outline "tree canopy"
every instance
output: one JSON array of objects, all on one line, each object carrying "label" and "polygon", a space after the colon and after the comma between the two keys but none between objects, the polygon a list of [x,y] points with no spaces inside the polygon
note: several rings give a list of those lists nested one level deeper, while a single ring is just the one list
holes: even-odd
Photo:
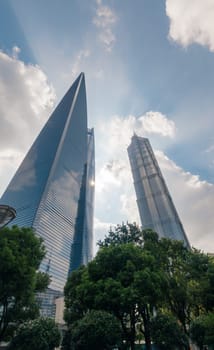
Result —
[{"label": "tree canopy", "polygon": [[90,349],[97,350],[110,350],[117,345],[120,344],[121,338],[121,331],[119,321],[111,314],[105,311],[100,311],[92,310],[87,312],[84,317],[79,320],[70,327],[66,335],[62,349],[65,350],[86,350]]},{"label": "tree canopy", "polygon": [[49,278],[47,275],[37,271],[41,261],[45,255],[45,248],[41,239],[36,236],[31,228],[21,228],[14,226],[11,228],[6,227],[0,230],[0,340],[2,339],[6,332],[10,323],[14,326],[16,322],[18,323],[30,318],[38,316],[38,307],[35,301],[35,292],[44,290],[49,285]]},{"label": "tree canopy", "polygon": [[[177,338],[177,347],[180,339],[180,348],[188,349],[186,341],[189,336],[189,328],[192,320],[200,314],[213,311],[213,261],[206,255],[194,249],[191,250],[184,246],[183,242],[164,238],[159,239],[157,234],[151,230],[142,231],[134,224],[123,224],[106,236],[103,242],[99,242],[100,248],[95,258],[88,265],[73,272],[69,278],[65,287],[65,320],[70,327],[76,322],[84,317],[91,310],[103,310],[114,315],[119,320],[123,333],[122,338],[133,350],[135,341],[141,335],[145,341],[147,350],[151,350],[151,342],[158,339],[160,345],[169,344],[175,344]],[[173,338],[162,326],[162,338],[158,338],[155,326],[160,326],[159,318],[153,317],[158,313],[174,331]]]},{"label": "tree canopy", "polygon": [[141,229],[134,223],[135,224],[129,223],[126,224],[118,225],[113,229],[110,230],[108,235],[106,235],[103,241],[99,240],[97,244],[100,247],[107,247],[111,245],[116,245],[126,243],[134,243],[138,245],[142,245],[143,241],[143,234]]},{"label": "tree canopy", "polygon": [[48,318],[39,318],[34,320],[23,323],[18,329],[15,336],[10,344],[9,349],[10,350],[53,350],[60,345],[60,341],[61,337],[60,332],[52,319]]},{"label": "tree canopy", "polygon": [[200,350],[203,349],[204,345],[207,345],[214,346],[214,312],[210,312],[206,314],[203,314],[192,321],[190,329],[190,334],[193,341],[199,346]]},{"label": "tree canopy", "polygon": [[157,344],[160,349],[161,350],[168,350],[168,349],[172,350],[181,349],[179,350],[185,349],[189,349],[188,344],[188,339],[183,330],[177,321],[176,318],[169,314],[159,314],[152,318],[151,323],[151,330],[152,338],[154,343]]}]

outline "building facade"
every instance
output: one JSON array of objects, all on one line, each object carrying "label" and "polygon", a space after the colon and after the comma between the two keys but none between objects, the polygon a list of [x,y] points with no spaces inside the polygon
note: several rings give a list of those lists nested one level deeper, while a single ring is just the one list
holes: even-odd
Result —
[{"label": "building facade", "polygon": [[[87,114],[85,80],[83,72],[81,73],[56,108],[30,149],[2,197],[1,202],[16,208],[17,216],[12,225],[33,227],[37,235],[43,238],[47,253],[45,259],[41,262],[40,271],[50,273],[51,281],[49,292],[46,296],[47,301],[54,298],[58,292],[62,294],[69,272],[81,265],[87,263],[92,257],[92,243],[94,196],[94,132],[87,127]],[[43,295],[42,300],[46,300]]]},{"label": "building facade", "polygon": [[132,138],[130,146],[128,148],[128,152],[134,183],[137,201],[142,227],[143,229],[150,228],[159,234],[159,236],[183,241],[186,246],[189,247],[189,243],[183,227],[176,210],[162,174],[149,141],[147,138],[140,137],[135,134]]}]

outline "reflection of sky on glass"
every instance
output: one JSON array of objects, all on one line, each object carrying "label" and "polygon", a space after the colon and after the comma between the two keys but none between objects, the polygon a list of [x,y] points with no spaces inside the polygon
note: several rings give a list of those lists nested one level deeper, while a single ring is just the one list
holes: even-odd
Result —
[{"label": "reflection of sky on glass", "polygon": [[[80,75],[53,113],[51,117],[31,148],[2,198],[2,200],[11,205],[17,209],[17,219],[12,223],[24,226],[33,226],[37,234],[43,238],[45,243],[47,254],[40,268],[43,271],[48,271],[51,276],[52,281],[50,287],[62,291],[67,278],[74,238],[80,194],[83,179],[85,179],[83,185],[86,186],[86,180],[84,171],[87,160],[87,118],[85,88],[84,76]],[[87,218],[87,226],[93,222],[88,216],[93,214],[93,208],[90,208]],[[82,223],[85,215],[85,196],[81,208],[83,216]],[[94,181],[93,173],[94,169],[93,163],[93,172],[89,166],[90,172],[88,179]],[[82,252],[82,246],[80,252],[80,257],[76,257],[79,262],[83,261]],[[90,155],[93,156],[93,145],[92,143]],[[88,249],[85,245],[85,254],[88,254]],[[89,228],[92,235],[92,228],[87,227],[85,233]],[[88,195],[92,196],[93,191],[89,191]]]},{"label": "reflection of sky on glass", "polygon": [[82,86],[76,97],[75,104],[69,113],[70,123],[66,122],[64,131],[57,151],[56,156],[49,178],[47,187],[42,199],[40,209],[36,217],[35,222],[38,234],[44,237],[48,252],[51,252],[51,259],[46,259],[49,266],[49,270],[52,275],[52,281],[51,288],[62,290],[67,277],[69,267],[71,251],[73,244],[76,216],[77,216],[78,202],[80,193],[80,189],[83,173],[84,165],[86,161],[87,135],[87,120],[84,85],[84,80]]},{"label": "reflection of sky on glass", "polygon": [[93,224],[94,208],[95,176],[95,160],[94,137],[94,131],[93,129],[88,132],[88,154],[87,163],[88,167],[87,168],[86,199],[86,203],[84,223],[83,240],[83,244],[82,263],[85,264],[92,259],[93,255]]},{"label": "reflection of sky on glass", "polygon": [[35,167],[37,155],[36,157],[36,151],[32,152],[31,153],[31,158],[26,158],[24,165],[18,172],[16,178],[16,180],[11,182],[10,189],[13,192],[24,190],[27,187],[31,187],[31,188],[35,186],[37,181],[36,176],[36,171]]}]

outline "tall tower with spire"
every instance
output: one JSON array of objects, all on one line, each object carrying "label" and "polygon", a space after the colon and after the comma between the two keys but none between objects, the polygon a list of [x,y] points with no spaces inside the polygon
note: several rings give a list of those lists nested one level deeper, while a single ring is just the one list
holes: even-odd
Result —
[{"label": "tall tower with spire", "polygon": [[83,263],[87,263],[92,257],[92,241],[94,194],[94,136],[93,129],[89,130],[87,126],[87,114],[85,80],[82,72],[65,95],[52,114],[33,144],[7,188],[0,201],[17,209],[17,216],[12,224],[20,226],[33,227],[37,235],[43,238],[47,253],[45,259],[41,262],[40,270],[51,275],[50,289],[62,292],[69,272]]},{"label": "tall tower with spire", "polygon": [[183,241],[186,246],[189,247],[189,243],[183,227],[178,215],[167,187],[161,172],[153,151],[149,141],[147,138],[140,137],[134,134],[132,138],[130,146],[128,148],[128,152],[133,178],[139,212],[143,229],[150,228],[157,232],[159,236]]}]

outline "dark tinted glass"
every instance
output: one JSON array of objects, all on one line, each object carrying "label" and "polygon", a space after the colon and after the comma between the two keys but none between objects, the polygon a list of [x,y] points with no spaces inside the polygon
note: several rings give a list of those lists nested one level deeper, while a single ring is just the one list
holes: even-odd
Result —
[{"label": "dark tinted glass", "polygon": [[[45,243],[47,254],[40,267],[40,271],[49,272],[52,281],[50,287],[54,290],[63,290],[68,274],[71,256],[73,265],[78,267],[80,263],[85,261],[84,254],[90,256],[89,249],[83,247],[84,217],[93,214],[93,210],[86,215],[86,200],[89,196],[87,180],[90,176],[91,169],[94,159],[89,161],[88,155],[93,153],[90,146],[90,153],[88,149],[88,139],[87,120],[86,97],[84,76],[82,73],[69,90],[51,116],[25,158],[1,199],[3,203],[13,206],[17,211],[17,218],[12,223],[21,226],[33,226],[37,234],[43,238]],[[81,232],[80,247],[76,250],[75,242],[76,232]],[[92,216],[87,221],[87,231],[91,238],[92,232]],[[90,239],[84,247],[91,246]]]}]

